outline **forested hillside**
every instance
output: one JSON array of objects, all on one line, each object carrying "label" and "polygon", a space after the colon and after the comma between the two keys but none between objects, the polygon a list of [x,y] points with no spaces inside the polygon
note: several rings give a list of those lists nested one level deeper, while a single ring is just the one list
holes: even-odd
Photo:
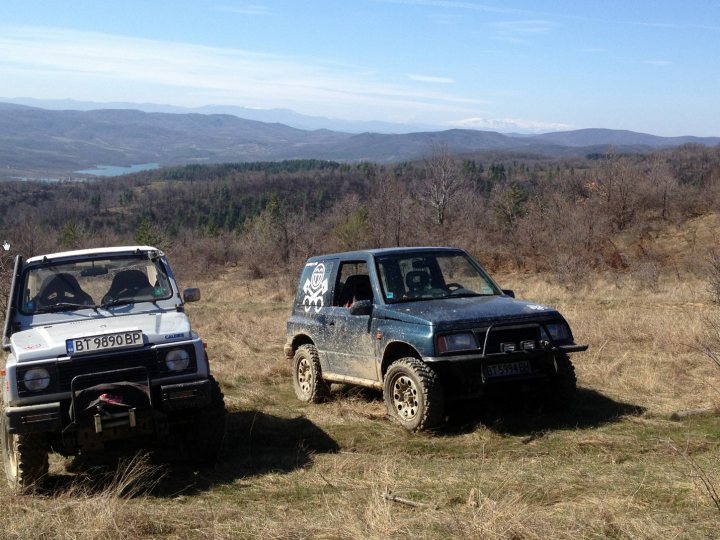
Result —
[{"label": "forested hillside", "polygon": [[[466,247],[492,269],[511,269],[553,272],[566,281],[582,280],[589,270],[635,271],[661,268],[667,255],[655,247],[653,239],[661,229],[716,210],[720,199],[720,149],[693,145],[647,155],[596,155],[594,159],[540,160],[456,158],[439,144],[422,161],[386,166],[364,163],[353,165],[311,160],[176,167],[97,181],[57,183],[7,182],[0,184],[0,231],[12,244],[11,252],[29,254],[95,245],[142,242],[156,244],[171,252],[182,252],[187,272],[215,271],[226,265],[240,265],[256,276],[295,268],[309,255],[325,251],[397,245],[446,244]],[[681,261],[684,269],[692,267],[692,261]]]}]

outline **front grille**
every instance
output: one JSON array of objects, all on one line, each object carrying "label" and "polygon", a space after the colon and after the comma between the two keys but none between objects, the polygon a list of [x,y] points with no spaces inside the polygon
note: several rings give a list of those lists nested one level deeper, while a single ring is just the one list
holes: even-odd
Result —
[{"label": "front grille", "polygon": [[527,341],[532,341],[537,345],[540,335],[540,327],[536,324],[525,325],[503,326],[493,327],[476,331],[476,336],[481,349],[486,342],[487,336],[487,343],[484,352],[486,354],[492,354],[501,353],[501,344],[514,344],[516,352],[522,350],[521,343]]}]

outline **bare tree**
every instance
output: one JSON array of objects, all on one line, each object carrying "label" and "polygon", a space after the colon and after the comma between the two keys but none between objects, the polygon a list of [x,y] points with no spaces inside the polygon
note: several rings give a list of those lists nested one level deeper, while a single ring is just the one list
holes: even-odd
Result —
[{"label": "bare tree", "polygon": [[421,193],[422,198],[432,209],[435,223],[441,226],[446,222],[448,209],[465,187],[465,179],[456,160],[452,157],[446,143],[434,145],[430,157],[425,160],[425,177]]},{"label": "bare tree", "polygon": [[635,220],[637,215],[644,207],[646,203],[646,186],[643,182],[646,178],[630,158],[614,158],[609,160],[598,169],[595,176],[594,188],[604,209],[617,231],[625,230]]},{"label": "bare tree", "polygon": [[368,201],[370,226],[372,231],[374,244],[380,246],[399,246],[407,241],[409,230],[409,219],[413,202],[409,198],[406,186],[402,179],[395,173],[387,173],[375,179],[371,188],[370,196]]},{"label": "bare tree", "polygon": [[678,185],[677,180],[673,174],[666,160],[662,160],[659,156],[654,156],[651,160],[649,173],[650,181],[654,187],[656,196],[661,210],[661,216],[663,220],[667,220],[673,193],[677,190]]}]

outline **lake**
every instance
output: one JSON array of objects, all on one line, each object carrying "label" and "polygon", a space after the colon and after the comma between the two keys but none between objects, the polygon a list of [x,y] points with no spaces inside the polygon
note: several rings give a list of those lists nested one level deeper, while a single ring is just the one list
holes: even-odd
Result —
[{"label": "lake", "polygon": [[123,166],[97,165],[95,169],[89,169],[74,171],[77,174],[94,175],[92,176],[108,177],[134,173],[147,170],[157,169],[160,167],[158,163],[146,163],[144,164],[135,164],[127,167]]}]

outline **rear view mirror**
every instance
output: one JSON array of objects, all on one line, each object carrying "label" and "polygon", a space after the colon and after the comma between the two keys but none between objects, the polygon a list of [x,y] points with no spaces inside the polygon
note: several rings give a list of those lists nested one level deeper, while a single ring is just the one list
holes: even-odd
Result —
[{"label": "rear view mirror", "polygon": [[200,300],[201,296],[200,289],[198,288],[186,288],[183,292],[183,298],[184,302],[195,302]]},{"label": "rear view mirror", "polygon": [[104,275],[108,274],[108,268],[105,266],[94,266],[87,268],[81,270],[80,275],[84,277],[92,277],[97,276]]},{"label": "rear view mirror", "polygon": [[515,298],[515,294],[513,290],[507,289],[502,289],[503,294],[510,297]]},{"label": "rear view mirror", "polygon": [[372,311],[373,306],[371,300],[358,300],[351,305],[349,309],[351,315],[369,315]]}]

